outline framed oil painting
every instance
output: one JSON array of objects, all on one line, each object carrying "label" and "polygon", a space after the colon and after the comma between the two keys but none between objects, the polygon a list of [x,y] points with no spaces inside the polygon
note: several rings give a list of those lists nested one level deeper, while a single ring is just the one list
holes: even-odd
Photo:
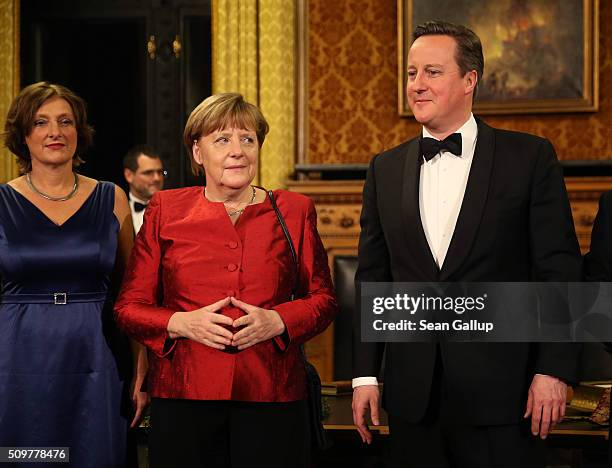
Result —
[{"label": "framed oil painting", "polygon": [[484,74],[473,110],[479,114],[509,114],[591,112],[598,110],[598,0],[540,0],[536,1],[510,0],[398,0],[398,107],[401,116],[412,116],[405,94],[407,78],[407,56],[415,27],[421,23],[436,19],[465,25],[474,31],[482,41],[485,60]]}]

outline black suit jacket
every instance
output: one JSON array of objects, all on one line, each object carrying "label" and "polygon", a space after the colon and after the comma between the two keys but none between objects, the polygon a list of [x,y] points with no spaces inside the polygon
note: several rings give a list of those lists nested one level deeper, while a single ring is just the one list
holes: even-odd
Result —
[{"label": "black suit jacket", "polygon": [[[374,157],[370,165],[364,189],[359,248],[359,263],[356,278],[358,292],[360,282],[393,281],[419,282],[428,281],[580,281],[581,258],[561,169],[550,141],[532,135],[494,129],[477,119],[478,137],[465,194],[453,236],[442,269],[438,269],[427,243],[419,214],[419,182],[421,160],[418,137]],[[448,412],[451,417],[472,424],[507,424],[519,421],[523,416],[529,384],[534,373],[549,374],[572,382],[576,377],[577,346],[570,344],[489,343],[441,343],[440,347],[445,385],[448,390]],[[416,422],[423,417],[429,400],[436,355],[436,343],[360,343],[360,314],[357,306],[354,321],[354,376],[377,376],[385,350],[383,406],[392,414]]]},{"label": "black suit jacket", "polygon": [[[601,196],[599,204],[599,209],[594,222],[591,237],[590,251],[585,257],[584,268],[585,280],[590,281],[608,282],[612,281],[612,192],[606,192]],[[609,437],[609,453],[608,458],[612,462],[612,437]],[[604,343],[608,352],[612,353],[612,342]]]},{"label": "black suit jacket", "polygon": [[599,209],[594,222],[591,237],[590,251],[585,257],[585,279],[589,281],[594,281],[607,282],[612,281],[612,192],[606,192],[601,197],[599,203]]},{"label": "black suit jacket", "polygon": [[[594,221],[591,237],[590,252],[585,256],[584,263],[584,276],[587,281],[612,282],[612,191],[602,194],[600,199],[598,212]],[[603,343],[608,352],[612,353],[612,342]]]}]

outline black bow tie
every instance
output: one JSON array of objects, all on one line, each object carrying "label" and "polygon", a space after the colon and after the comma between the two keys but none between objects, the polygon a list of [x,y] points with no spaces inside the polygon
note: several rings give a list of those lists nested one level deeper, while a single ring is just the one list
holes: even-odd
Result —
[{"label": "black bow tie", "polygon": [[426,137],[422,137],[420,141],[420,149],[422,154],[426,161],[430,160],[440,152],[445,150],[457,156],[461,156],[462,150],[462,141],[460,133],[453,133],[443,140],[437,140],[433,138]]},{"label": "black bow tie", "polygon": [[135,201],[134,202],[134,211],[137,213],[143,211],[146,207],[148,205]]}]

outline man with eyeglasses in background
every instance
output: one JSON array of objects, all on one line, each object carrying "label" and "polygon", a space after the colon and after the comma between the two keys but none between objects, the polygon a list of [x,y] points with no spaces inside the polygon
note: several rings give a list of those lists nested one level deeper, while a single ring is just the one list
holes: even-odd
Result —
[{"label": "man with eyeglasses in background", "polygon": [[136,235],[142,226],[145,207],[155,192],[163,189],[165,172],[163,166],[161,158],[157,152],[150,145],[136,145],[127,152],[123,160],[124,176],[129,186],[129,204],[131,209],[134,228]]}]

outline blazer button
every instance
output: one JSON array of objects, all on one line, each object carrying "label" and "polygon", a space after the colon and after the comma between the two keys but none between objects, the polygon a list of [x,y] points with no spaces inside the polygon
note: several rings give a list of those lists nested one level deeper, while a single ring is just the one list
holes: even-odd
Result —
[{"label": "blazer button", "polygon": [[233,272],[237,270],[238,266],[236,264],[232,263],[230,263],[227,267],[227,269],[231,272]]},{"label": "blazer button", "polygon": [[239,244],[235,241],[231,241],[226,245],[231,249],[236,249],[238,245]]}]

